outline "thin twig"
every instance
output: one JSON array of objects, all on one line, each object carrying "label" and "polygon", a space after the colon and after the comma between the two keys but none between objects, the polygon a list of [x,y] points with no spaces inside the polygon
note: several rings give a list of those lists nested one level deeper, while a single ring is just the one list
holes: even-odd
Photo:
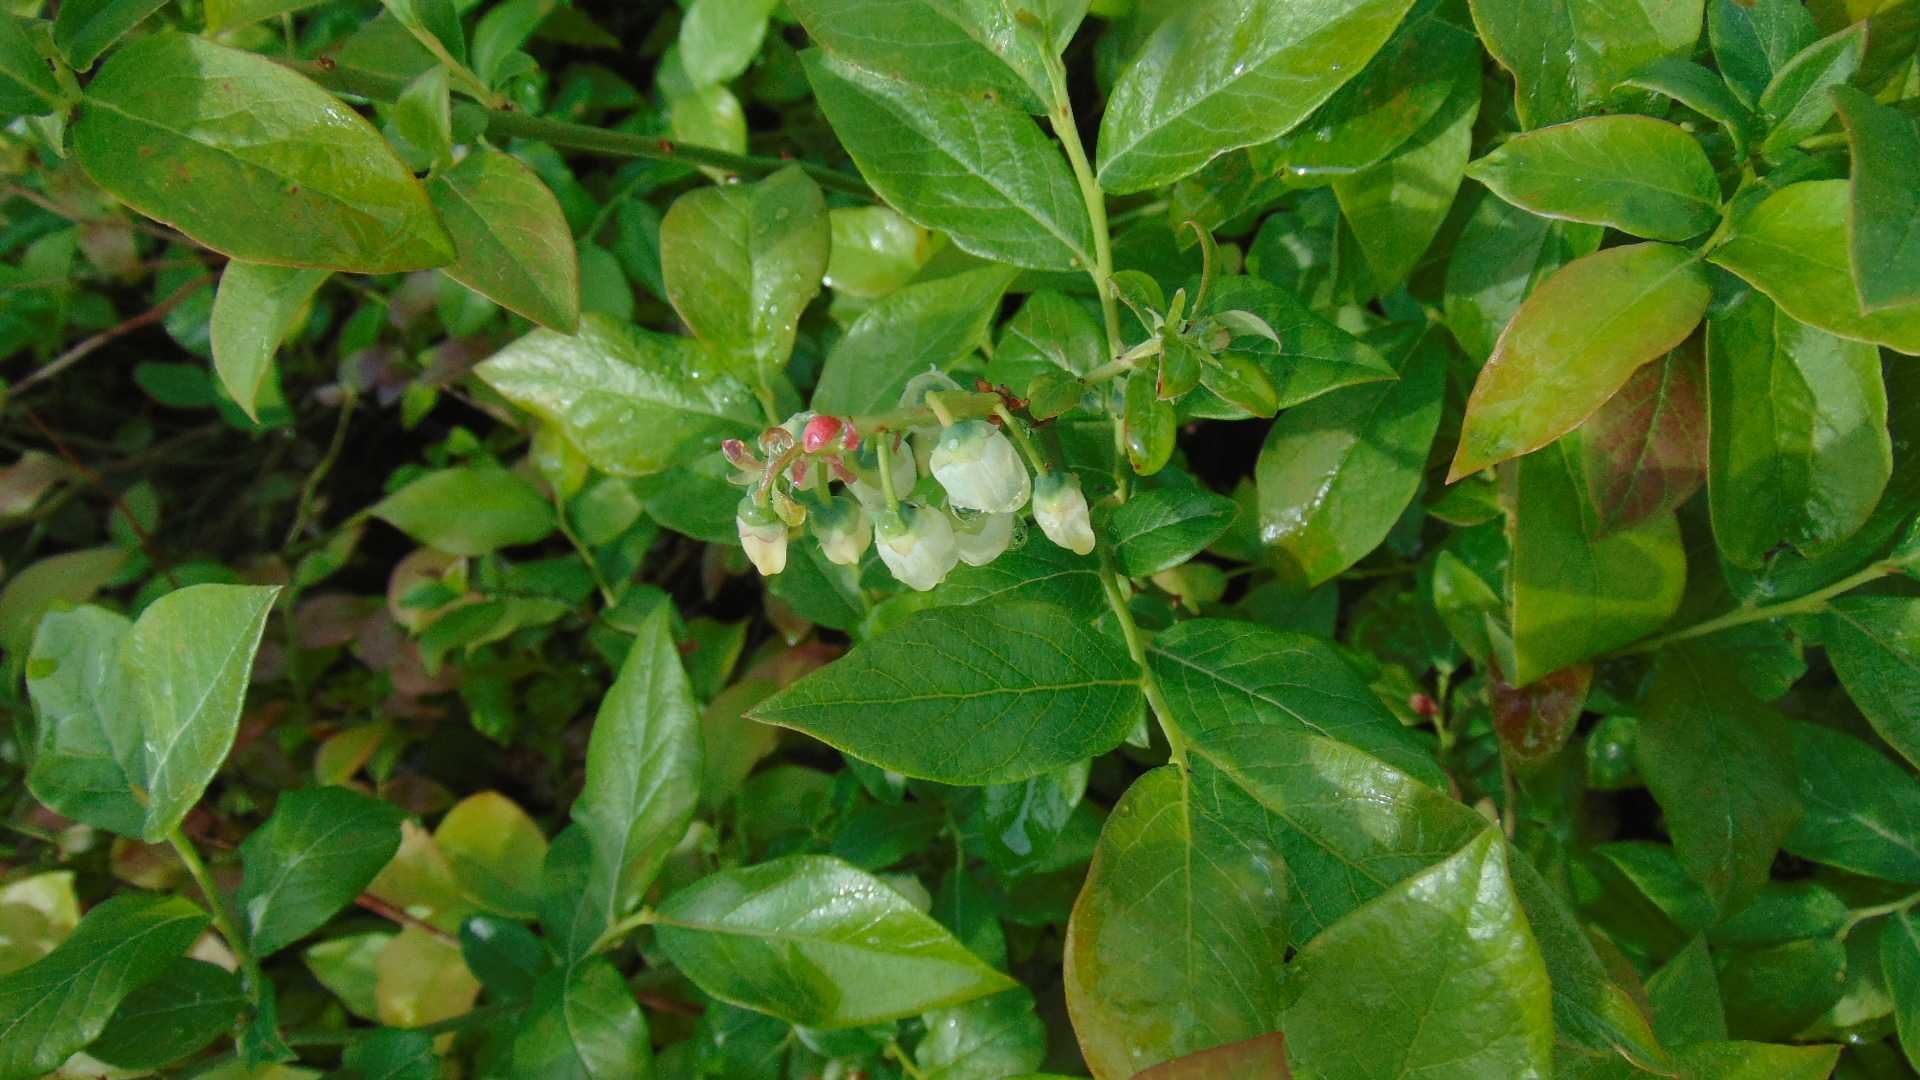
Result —
[{"label": "thin twig", "polygon": [[84,479],[103,494],[127,523],[137,538],[146,557],[174,589],[181,588],[181,583],[161,559],[156,541],[116,490],[97,472],[80,460],[61,439],[32,409],[23,407],[22,412],[47,440],[59,456]]},{"label": "thin twig", "polygon": [[353,901],[357,906],[403,926],[419,929],[445,942],[457,942],[455,936],[370,893],[362,893]]},{"label": "thin twig", "polygon": [[133,331],[160,321],[196,291],[214,280],[214,274],[208,273],[186,283],[151,308],[83,340],[49,363],[30,373],[15,384],[12,393],[15,398],[39,383],[50,380],[100,348]]}]

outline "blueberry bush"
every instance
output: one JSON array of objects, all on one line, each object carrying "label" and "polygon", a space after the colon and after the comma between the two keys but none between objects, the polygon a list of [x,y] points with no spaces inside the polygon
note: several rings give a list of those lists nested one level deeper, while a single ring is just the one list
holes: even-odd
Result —
[{"label": "blueberry bush", "polygon": [[1920,1065],[1920,0],[3,0],[0,43],[0,1077],[1005,1080],[1009,1078],[1897,1078]]}]

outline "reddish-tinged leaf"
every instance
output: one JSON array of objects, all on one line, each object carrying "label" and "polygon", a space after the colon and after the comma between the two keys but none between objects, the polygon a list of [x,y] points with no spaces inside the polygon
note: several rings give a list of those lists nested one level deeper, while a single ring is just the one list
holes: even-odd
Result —
[{"label": "reddish-tinged leaf", "polygon": [[1275,1032],[1252,1039],[1203,1051],[1166,1062],[1137,1074],[1134,1080],[1215,1080],[1222,1077],[1232,1077],[1244,1080],[1288,1080],[1293,1076],[1287,1064],[1284,1035]]},{"label": "reddish-tinged leaf", "polygon": [[1582,426],[1586,479],[1603,534],[1633,526],[1663,511],[1677,509],[1704,483],[1709,455],[1703,358],[1696,339],[1690,339],[1661,359],[1643,367]]},{"label": "reddish-tinged leaf", "polygon": [[1560,669],[1519,688],[1509,685],[1499,671],[1497,661],[1490,686],[1494,726],[1505,752],[1517,763],[1536,763],[1551,757],[1563,748],[1573,732],[1589,692],[1593,676],[1593,666],[1583,663]]}]

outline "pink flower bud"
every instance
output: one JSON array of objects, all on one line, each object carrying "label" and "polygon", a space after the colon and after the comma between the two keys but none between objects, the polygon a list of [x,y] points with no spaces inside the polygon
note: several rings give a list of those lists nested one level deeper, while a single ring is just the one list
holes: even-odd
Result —
[{"label": "pink flower bud", "polygon": [[841,434],[844,424],[839,418],[826,415],[816,415],[808,422],[803,431],[801,442],[802,448],[809,454],[816,453],[829,446],[835,438]]}]

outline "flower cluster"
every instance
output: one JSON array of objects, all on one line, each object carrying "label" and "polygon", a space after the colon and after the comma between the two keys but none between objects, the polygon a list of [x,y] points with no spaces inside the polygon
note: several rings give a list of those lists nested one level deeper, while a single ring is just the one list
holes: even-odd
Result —
[{"label": "flower cluster", "polygon": [[978,566],[992,562],[1012,544],[1022,511],[1031,504],[1036,523],[1051,541],[1084,556],[1095,546],[1086,499],[1075,474],[1043,469],[1036,480],[1003,426],[1012,419],[1003,407],[986,416],[956,419],[939,403],[941,394],[960,390],[948,377],[932,372],[908,384],[895,423],[865,421],[872,433],[862,433],[852,419],[803,411],[761,434],[756,447],[728,439],[722,450],[737,470],[735,482],[749,488],[736,513],[738,535],[751,562],[762,575],[780,574],[787,564],[789,540],[804,528],[812,533],[829,561],[857,567],[871,543],[894,578],[919,591],[933,588],[960,562]]}]

